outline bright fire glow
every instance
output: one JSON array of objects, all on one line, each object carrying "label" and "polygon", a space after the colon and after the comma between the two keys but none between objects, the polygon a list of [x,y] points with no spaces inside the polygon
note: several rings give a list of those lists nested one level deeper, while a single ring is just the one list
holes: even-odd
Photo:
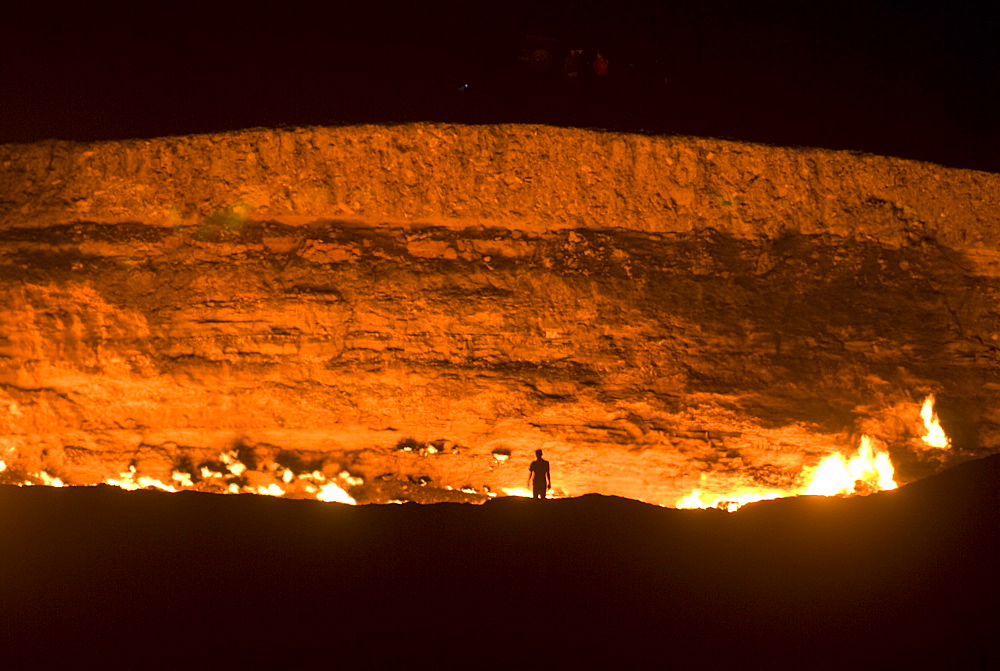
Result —
[{"label": "bright fire glow", "polygon": [[352,477],[348,471],[341,471],[338,476],[345,481],[348,485],[355,486],[360,485],[364,483],[364,479],[357,477]]},{"label": "bright fire glow", "polygon": [[[321,501],[356,505],[358,501],[348,492],[365,484],[365,479],[342,469],[336,475],[326,476],[322,470],[298,472],[283,464],[273,462],[249,466],[241,461],[237,449],[220,453],[217,460],[209,460],[172,472],[166,482],[138,473],[135,464],[115,477],[105,479],[104,483],[128,490],[152,488],[168,492],[187,490],[315,499]],[[675,502],[676,508],[715,508],[731,512],[749,503],[799,495],[846,496],[868,494],[897,488],[892,461],[887,450],[867,436],[862,436],[856,452],[849,454],[833,450],[814,465],[804,468],[796,482],[784,490],[745,484],[737,486],[713,485],[704,475],[698,487]],[[938,449],[947,449],[951,444],[939,421],[931,394],[923,402],[919,413],[926,431],[922,438],[924,443]],[[54,487],[67,486],[63,480],[44,471],[28,472],[25,479],[14,466],[20,486],[41,484]],[[527,488],[512,487],[500,489],[500,495],[530,498],[532,494]],[[480,494],[475,487],[466,484],[458,490],[468,494]],[[549,490],[549,499],[568,496],[565,491]],[[490,499],[498,495],[488,485],[481,488]],[[12,467],[0,459],[0,473],[9,473]],[[501,452],[493,455],[497,462],[503,463],[509,456]],[[453,491],[452,485],[443,485],[444,490]]]},{"label": "bright fire glow", "polygon": [[203,466],[200,470],[201,477],[204,479],[216,478],[220,478],[224,477],[224,474],[217,472],[212,470],[207,467]]},{"label": "bright fire glow", "polygon": [[[505,496],[533,498],[533,494],[529,489],[518,487],[501,488],[501,492]],[[567,498],[567,492],[561,488],[552,488],[547,491],[546,498],[551,499]],[[492,498],[495,494],[488,492],[488,496]],[[474,489],[469,493],[475,493]]]},{"label": "bright fire glow", "polygon": [[[751,487],[744,487],[718,494],[706,494],[704,480],[701,486],[677,501],[674,507],[687,509],[716,507],[732,512],[748,502],[798,495],[844,496],[869,494],[875,492],[896,489],[894,468],[887,450],[876,447],[871,439],[866,435],[861,438],[857,451],[849,457],[839,452],[834,452],[823,458],[816,466],[804,470],[802,476],[805,484],[799,488],[780,491]],[[922,438],[925,443],[935,448],[944,449],[950,447],[950,441],[943,429],[934,410],[934,398],[932,394],[924,400],[920,413],[926,432]]]},{"label": "bright fire glow", "polygon": [[934,396],[930,395],[924,400],[920,414],[922,419],[927,433],[921,439],[928,445],[935,448],[946,449],[950,447],[950,441],[940,424],[939,419],[934,409]]},{"label": "bright fire glow", "polygon": [[696,489],[688,495],[677,502],[674,507],[681,509],[692,509],[717,508],[732,512],[744,505],[759,501],[780,498],[788,496],[787,492],[775,490],[764,490],[748,487],[721,495],[714,495],[706,493],[700,488]]},{"label": "bright fire glow", "polygon": [[[305,490],[313,495],[318,500],[326,502],[334,502],[352,505],[356,505],[357,501],[338,484],[329,480],[319,471],[314,472],[301,474],[300,479],[317,483],[316,485],[309,484],[305,486]],[[350,485],[356,485],[363,484],[364,479],[352,477],[347,471],[340,471],[339,477]]]},{"label": "bright fire glow", "polygon": [[[177,492],[185,489],[217,492],[221,490],[231,494],[245,493],[277,497],[312,498],[321,501],[357,505],[356,501],[344,487],[364,485],[364,479],[344,470],[334,478],[327,478],[320,470],[298,474],[287,468],[279,468],[275,463],[256,472],[255,476],[264,475],[281,481],[259,484],[260,478],[254,477],[258,481],[248,485],[244,476],[250,470],[247,465],[241,462],[236,451],[222,452],[217,460],[225,466],[225,471],[219,472],[206,465],[198,467],[200,478],[191,472],[175,471],[171,473],[171,485],[155,478],[138,475],[136,467],[132,464],[127,472],[120,473],[118,477],[105,479],[103,483],[127,490],[133,490],[153,488],[168,492]],[[27,486],[36,484],[35,479],[45,485],[60,487],[65,485],[62,480],[42,471],[28,475],[35,480],[27,480],[20,484]],[[6,470],[6,464],[0,460],[0,472]]]},{"label": "bright fire glow", "polygon": [[[40,471],[40,472],[28,474],[31,476],[41,481],[43,485],[53,487],[64,487],[65,483],[60,478],[49,475],[46,471]],[[33,483],[24,483],[28,485]]]},{"label": "bright fire glow", "polygon": [[820,495],[827,496],[857,494],[875,491],[891,490],[897,487],[894,478],[894,468],[887,452],[875,450],[869,437],[863,435],[858,450],[849,460],[840,453],[834,453],[826,457],[810,472],[809,483],[800,493],[806,495]]},{"label": "bright fire glow", "polygon": [[680,509],[717,508],[732,512],[747,503],[799,495],[819,495],[828,496],[864,494],[895,489],[894,470],[888,452],[876,448],[868,436],[862,436],[858,450],[848,458],[837,451],[822,459],[818,465],[803,472],[806,484],[796,489],[782,490],[767,489],[748,486],[718,494],[709,494],[702,488],[696,489],[676,502],[675,507]]},{"label": "bright fire glow", "polygon": [[177,492],[178,490],[173,486],[165,484],[158,480],[150,477],[142,476],[137,477],[136,467],[131,465],[128,472],[120,473],[119,479],[108,478],[104,480],[105,484],[116,486],[123,489],[131,491],[153,487],[154,488],[169,492]]},{"label": "bright fire glow", "polygon": [[238,477],[244,473],[247,469],[246,465],[239,461],[237,453],[234,451],[220,454],[220,461],[226,465],[228,471],[233,475]]},{"label": "bright fire glow", "polygon": [[328,502],[337,502],[351,505],[355,505],[356,501],[343,489],[335,483],[328,483],[321,486],[316,496],[317,500]]},{"label": "bright fire glow", "polygon": [[186,488],[193,487],[194,484],[191,477],[190,473],[178,472],[173,472],[171,478],[179,484],[177,485]]}]

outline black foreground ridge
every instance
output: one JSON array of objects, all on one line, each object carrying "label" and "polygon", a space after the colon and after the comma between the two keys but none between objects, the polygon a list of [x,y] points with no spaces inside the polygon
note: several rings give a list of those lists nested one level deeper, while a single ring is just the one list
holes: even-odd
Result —
[{"label": "black foreground ridge", "polygon": [[1000,662],[997,555],[1000,548],[1000,454],[965,464],[892,492],[851,499],[808,497],[762,502],[733,513],[663,509],[625,499],[595,495],[543,502],[508,498],[477,506],[463,504],[352,506],[260,497],[88,488],[0,487],[0,656],[7,664],[59,659],[78,664],[99,659],[131,667],[195,667],[228,661],[256,667],[278,664],[363,664],[367,668],[457,664],[479,668],[608,663],[633,667],[739,664],[742,668],[893,667],[910,663],[939,668],[987,668]]}]

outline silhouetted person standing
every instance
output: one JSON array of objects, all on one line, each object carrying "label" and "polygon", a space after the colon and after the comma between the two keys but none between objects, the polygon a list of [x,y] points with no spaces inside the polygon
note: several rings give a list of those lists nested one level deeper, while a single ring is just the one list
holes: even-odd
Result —
[{"label": "silhouetted person standing", "polygon": [[549,462],[542,458],[542,449],[535,450],[536,459],[529,467],[529,475],[528,482],[532,489],[534,498],[539,499],[546,499],[547,490],[551,488],[551,480]]}]

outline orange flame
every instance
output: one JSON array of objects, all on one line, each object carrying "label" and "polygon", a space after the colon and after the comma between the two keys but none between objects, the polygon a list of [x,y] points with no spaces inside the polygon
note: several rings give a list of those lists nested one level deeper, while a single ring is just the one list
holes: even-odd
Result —
[{"label": "orange flame", "polygon": [[733,512],[742,506],[747,504],[764,500],[769,500],[789,496],[789,492],[777,490],[767,490],[748,486],[734,490],[722,495],[707,494],[700,488],[695,489],[688,495],[677,501],[675,507],[679,509],[693,509],[716,508],[729,512]]},{"label": "orange flame", "polygon": [[[801,495],[844,496],[868,494],[897,488],[893,464],[887,451],[876,447],[866,434],[861,439],[857,450],[850,458],[836,451],[825,457],[815,466],[804,470],[802,476],[808,482],[800,488],[783,491],[750,486],[737,488],[721,494],[706,494],[703,485],[677,501],[674,507],[687,509],[717,507],[731,512],[748,503],[769,499]],[[929,395],[923,402],[920,413],[926,432],[922,439],[929,446],[940,449],[948,449],[951,443],[940,424],[934,409],[934,395]]]},{"label": "orange flame", "polygon": [[178,491],[174,486],[165,484],[158,480],[150,477],[142,476],[137,477],[136,468],[133,464],[127,472],[120,473],[120,479],[116,479],[108,478],[104,480],[105,484],[116,486],[123,489],[132,491],[151,487],[169,492],[176,492]]},{"label": "orange flame", "polygon": [[[222,490],[231,494],[245,493],[278,497],[289,496],[295,498],[310,497],[320,501],[356,505],[356,501],[339,482],[347,486],[361,486],[365,479],[351,475],[348,471],[341,471],[336,478],[328,478],[319,471],[297,474],[287,467],[274,476],[278,468],[275,464],[255,475],[257,483],[247,484],[243,477],[249,470],[246,464],[242,463],[235,451],[220,453],[219,460],[225,467],[225,471],[220,472],[206,466],[201,466],[199,472],[201,483],[195,483],[191,473],[175,471],[171,474],[171,485],[154,478],[138,475],[136,467],[132,464],[127,472],[121,472],[117,478],[106,478],[103,483],[127,490],[132,490],[153,488],[169,492],[205,489],[216,491]],[[50,486],[65,486],[61,480],[42,471],[28,475]],[[6,470],[6,464],[0,460],[0,471]],[[268,478],[280,479],[280,482],[267,482]],[[34,481],[25,481],[23,485],[33,485]],[[263,478],[264,484],[258,484]]]},{"label": "orange flame", "polygon": [[64,487],[65,485],[62,479],[50,475],[45,471],[41,471],[30,475],[42,481],[45,486],[58,487]]},{"label": "orange flame", "polygon": [[940,424],[939,419],[934,409],[934,397],[932,393],[924,401],[920,413],[922,419],[927,433],[921,439],[932,448],[946,449],[950,448],[951,443]]},{"label": "orange flame", "polygon": [[859,494],[894,489],[898,486],[894,480],[894,468],[887,452],[875,450],[869,437],[864,435],[857,451],[849,460],[839,453],[834,453],[824,458],[809,474],[810,481],[799,493],[805,495],[818,495],[829,496]]},{"label": "orange flame", "polygon": [[779,490],[748,486],[740,487],[722,494],[708,494],[701,488],[696,489],[676,502],[674,507],[681,509],[716,508],[732,512],[749,503],[765,500],[801,495],[819,495],[828,496],[865,494],[880,491],[895,489],[894,469],[887,451],[876,449],[868,436],[862,436],[858,450],[849,458],[838,452],[834,452],[821,460],[819,464],[802,472],[807,481],[803,487],[785,490]]}]

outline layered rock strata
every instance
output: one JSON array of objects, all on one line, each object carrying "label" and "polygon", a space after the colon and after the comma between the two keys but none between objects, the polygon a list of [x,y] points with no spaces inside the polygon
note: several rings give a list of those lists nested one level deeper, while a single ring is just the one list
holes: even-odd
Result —
[{"label": "layered rock strata", "polygon": [[[359,502],[475,500],[523,486],[534,449],[543,448],[553,465],[557,494],[601,492],[669,505],[694,487],[791,487],[825,453],[852,448],[864,432],[889,449],[903,481],[923,476],[947,462],[1000,449],[1000,176],[882,157],[687,138],[662,138],[526,126],[405,126],[243,131],[217,135],[80,145],[60,142],[0,147],[0,454],[9,483],[54,478],[85,485],[130,472],[206,490],[280,487],[290,495],[302,494],[304,473],[337,482]],[[934,450],[921,442],[920,401],[933,392],[954,447]]]}]

